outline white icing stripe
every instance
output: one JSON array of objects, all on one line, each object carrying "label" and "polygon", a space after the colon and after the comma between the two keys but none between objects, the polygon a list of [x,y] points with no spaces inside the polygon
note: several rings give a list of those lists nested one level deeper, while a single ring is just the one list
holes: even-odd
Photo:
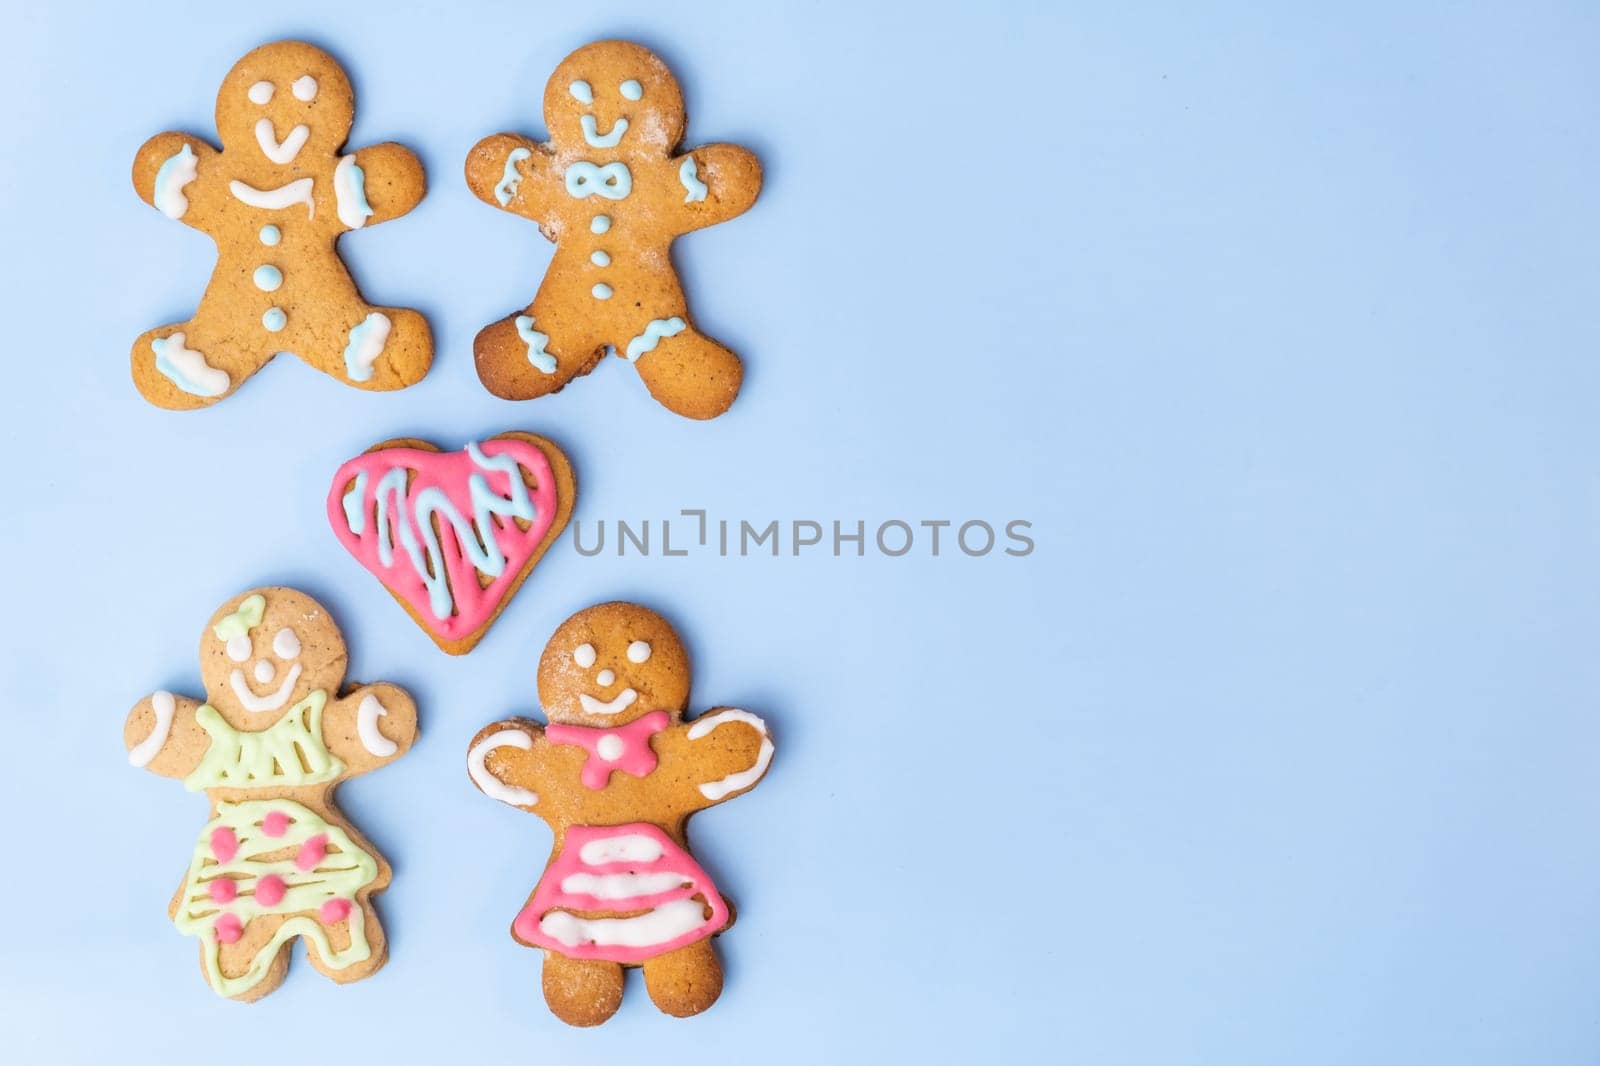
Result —
[{"label": "white icing stripe", "polygon": [[302,673],[300,664],[294,663],[283,682],[275,692],[263,697],[250,690],[242,670],[235,668],[230,675],[230,682],[234,695],[247,710],[254,712],[265,712],[276,711],[286,704],[295,684]]},{"label": "white icing stripe", "polygon": [[198,158],[186,141],[180,149],[166,160],[158,170],[153,189],[153,202],[162,213],[175,220],[181,218],[187,211],[188,201],[182,190],[197,177]]},{"label": "white icing stripe", "polygon": [[707,799],[717,802],[731,793],[751,786],[764,774],[775,750],[763,721],[745,710],[730,709],[695,720],[686,735],[690,741],[700,739],[725,722],[736,721],[750,725],[761,734],[762,739],[755,762],[750,768],[728,775],[720,780],[701,784],[698,788]]},{"label": "white icing stripe", "polygon": [[156,718],[155,727],[145,739],[129,751],[129,761],[131,765],[142,768],[154,759],[167,740],[175,712],[175,698],[170,692],[158,691],[151,695],[151,702]]},{"label": "white icing stripe", "polygon": [[705,922],[704,906],[699,900],[691,898],[671,901],[645,914],[627,918],[607,918],[585,919],[560,910],[549,911],[540,921],[540,930],[555,940],[569,947],[588,944],[634,948],[644,948],[667,942],[694,930]]},{"label": "white icing stripe", "polygon": [[469,750],[468,759],[469,776],[480,789],[491,798],[513,806],[532,806],[538,802],[537,794],[530,790],[507,784],[492,774],[485,765],[486,756],[496,748],[508,746],[529,750],[532,746],[532,739],[520,730],[506,729],[489,735]]},{"label": "white icing stripe", "polygon": [[369,753],[380,758],[384,758],[394,755],[399,746],[392,740],[384,736],[378,728],[377,719],[386,716],[387,712],[374,695],[366,694],[357,709],[357,732],[362,745]]},{"label": "white icing stripe", "polygon": [[667,892],[689,883],[686,877],[678,873],[664,872],[598,874],[580,872],[566,876],[561,882],[561,892],[569,894],[581,894],[604,900],[621,900]]},{"label": "white icing stripe", "polygon": [[356,163],[356,158],[354,154],[341,157],[336,166],[333,179],[336,199],[336,211],[342,223],[353,229],[361,228],[368,217],[374,213],[366,198],[364,170]]},{"label": "white icing stripe", "polygon": [[255,136],[262,151],[274,164],[285,165],[292,162],[309,138],[310,132],[309,127],[303,124],[296,125],[281,142],[275,137],[275,128],[271,119],[263,117],[255,125]]},{"label": "white icing stripe", "polygon": [[661,857],[662,849],[658,840],[641,834],[626,834],[592,841],[582,846],[579,853],[580,860],[587,865],[599,865],[615,862],[632,862],[647,863],[655,861]]},{"label": "white icing stripe", "polygon": [[603,702],[586,693],[579,693],[580,706],[585,713],[593,715],[608,716],[617,714],[629,707],[637,698],[637,692],[630,687],[625,689],[609,702]]},{"label": "white icing stripe", "polygon": [[281,210],[303,202],[308,208],[308,218],[314,217],[313,178],[304,177],[273,189],[263,190],[257,189],[241,181],[233,180],[229,183],[230,191],[235,198],[252,207],[270,210]]}]

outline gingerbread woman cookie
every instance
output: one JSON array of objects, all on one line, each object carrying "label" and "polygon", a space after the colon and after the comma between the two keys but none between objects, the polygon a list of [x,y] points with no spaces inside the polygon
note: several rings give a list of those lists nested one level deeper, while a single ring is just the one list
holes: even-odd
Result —
[{"label": "gingerbread woman cookie", "polygon": [[544,950],[543,993],[552,1012],[575,1027],[602,1024],[621,1006],[624,967],[641,967],[649,996],[660,1010],[680,1017],[702,1012],[719,997],[722,969],[710,938],[731,924],[732,909],[688,851],[686,824],[689,815],[753,789],[768,769],[774,748],[763,721],[746,711],[720,707],[685,723],[690,677],[688,655],[673,628],[659,615],[635,604],[616,602],[591,607],[567,619],[549,639],[538,668],[538,693],[550,725],[506,719],[480,730],[468,750],[468,775],[484,794],[542,817],[554,831],[554,849],[542,877],[511,926],[515,940]]},{"label": "gingerbread woman cookie", "polygon": [[201,637],[200,655],[205,702],[160,691],[136,704],[123,727],[130,764],[183,781],[186,790],[206,792],[212,815],[200,835],[187,873],[168,910],[179,931],[199,937],[201,969],[217,994],[250,1002],[275,990],[287,974],[290,943],[304,937],[311,965],[340,984],[371,976],[386,960],[386,938],[370,898],[390,884],[390,867],[333,805],[332,794],[339,782],[389,763],[409,749],[417,734],[415,705],[403,690],[386,682],[341,693],[348,656],[339,630],[322,606],[301,591],[265,587],[233,599],[217,611]]},{"label": "gingerbread woman cookie", "polygon": [[696,330],[668,250],[677,236],[735,217],[753,205],[761,185],[761,166],[748,150],[729,144],[710,144],[675,156],[686,121],[681,91],[673,75],[654,53],[628,41],[610,40],[581,47],[561,62],[546,86],[543,109],[551,141],[542,144],[509,132],[486,138],[472,149],[465,164],[468,184],[482,201],[532,220],[558,247],[531,306],[481,330],[474,345],[478,374],[490,392],[508,399],[530,399],[553,392],[595,368],[608,347],[633,364],[653,396],[672,411],[698,420],[716,417],[731,405],[743,379],[738,356]]},{"label": "gingerbread woman cookie", "polygon": [[341,381],[369,390],[397,390],[421,380],[432,362],[432,337],[425,319],[412,309],[370,306],[363,301],[335,247],[339,235],[406,214],[426,191],[423,169],[413,152],[388,142],[340,155],[354,116],[354,94],[344,70],[331,56],[308,43],[286,40],[258,47],[238,61],[223,81],[215,107],[222,152],[196,136],[161,132],[141,146],[133,165],[133,182],[140,197],[167,215],[212,236],[218,248],[218,263],[193,319],[147,331],[133,344],[132,369],[136,386],[149,401],[166,409],[197,409],[226,397],[279,352],[290,352]]}]

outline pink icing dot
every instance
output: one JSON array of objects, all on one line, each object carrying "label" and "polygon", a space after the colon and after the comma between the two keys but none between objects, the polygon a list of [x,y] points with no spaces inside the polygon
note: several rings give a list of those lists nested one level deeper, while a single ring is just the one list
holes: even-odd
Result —
[{"label": "pink icing dot", "polygon": [[238,840],[232,829],[226,826],[220,826],[212,832],[210,839],[210,849],[218,863],[230,863],[238,851]]},{"label": "pink icing dot", "polygon": [[284,881],[276,875],[269,874],[260,878],[256,885],[255,892],[255,898],[262,905],[268,907],[274,907],[282,901],[286,892],[286,887]]},{"label": "pink icing dot", "polygon": [[343,920],[348,916],[351,910],[351,902],[341,898],[334,898],[326,901],[320,906],[320,916],[323,924],[334,924]]},{"label": "pink icing dot", "polygon": [[317,834],[304,841],[294,862],[301,871],[310,871],[315,869],[323,860],[326,854],[328,838],[326,834]]},{"label": "pink icing dot", "polygon": [[217,939],[220,943],[231,944],[239,940],[242,935],[242,926],[238,917],[230,913],[224,913],[217,919],[214,926]]},{"label": "pink icing dot", "polygon": [[219,877],[208,882],[207,887],[211,900],[219,904],[226,904],[232,901],[237,895],[237,886],[233,879],[226,877]]},{"label": "pink icing dot", "polygon": [[289,818],[287,814],[281,811],[272,811],[265,816],[262,823],[262,830],[265,835],[275,838],[280,837],[286,832],[289,822]]}]

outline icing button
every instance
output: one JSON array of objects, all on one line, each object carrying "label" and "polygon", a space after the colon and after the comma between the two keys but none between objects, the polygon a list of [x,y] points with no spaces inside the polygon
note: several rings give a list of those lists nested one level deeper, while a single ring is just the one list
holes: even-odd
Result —
[{"label": "icing button", "polygon": [[613,762],[620,758],[624,750],[624,744],[620,737],[614,734],[606,734],[597,741],[596,752],[601,758],[608,762]]}]

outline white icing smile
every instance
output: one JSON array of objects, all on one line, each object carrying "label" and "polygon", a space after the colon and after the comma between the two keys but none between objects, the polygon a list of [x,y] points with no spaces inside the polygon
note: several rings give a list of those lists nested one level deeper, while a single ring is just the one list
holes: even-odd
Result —
[{"label": "white icing smile", "polygon": [[286,704],[302,671],[300,664],[295,663],[291,667],[279,688],[274,692],[266,696],[259,696],[251,690],[241,669],[235,668],[230,675],[230,684],[235,696],[246,709],[252,712],[268,712],[278,710]]},{"label": "white icing smile", "polygon": [[578,698],[583,711],[589,715],[610,716],[619,713],[633,704],[637,698],[637,692],[630,687],[625,689],[609,702],[604,702],[586,693],[580,693]]},{"label": "white icing smile", "polygon": [[255,133],[258,144],[265,155],[275,164],[284,165],[292,162],[308,139],[310,134],[309,127],[303,124],[297,125],[280,141],[275,137],[275,129],[271,120],[264,117],[256,122]]},{"label": "white icing smile", "polygon": [[617,118],[609,132],[603,135],[598,132],[597,121],[593,115],[587,113],[581,116],[580,122],[585,140],[590,146],[598,148],[611,148],[616,146],[629,127],[628,119],[624,118]]}]

